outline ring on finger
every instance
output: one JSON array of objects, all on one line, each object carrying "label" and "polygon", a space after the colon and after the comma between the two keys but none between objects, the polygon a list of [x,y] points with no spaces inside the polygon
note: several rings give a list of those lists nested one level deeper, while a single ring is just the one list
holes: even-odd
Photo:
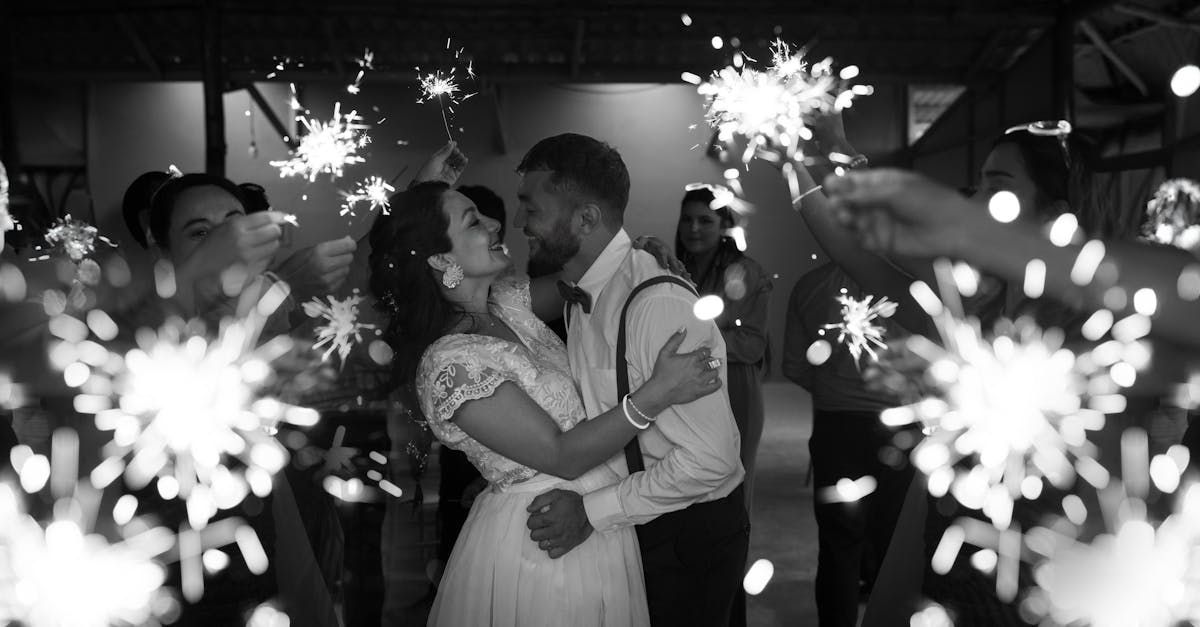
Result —
[{"label": "ring on finger", "polygon": [[717,370],[721,365],[721,360],[715,357],[711,357],[706,362],[706,366],[711,370]]}]

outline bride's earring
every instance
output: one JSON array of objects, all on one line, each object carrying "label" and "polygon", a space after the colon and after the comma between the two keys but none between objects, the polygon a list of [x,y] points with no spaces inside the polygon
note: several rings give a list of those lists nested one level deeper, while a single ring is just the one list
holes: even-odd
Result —
[{"label": "bride's earring", "polygon": [[462,281],[464,277],[463,269],[456,263],[452,262],[443,273],[442,282],[444,286],[450,289],[456,288]]}]

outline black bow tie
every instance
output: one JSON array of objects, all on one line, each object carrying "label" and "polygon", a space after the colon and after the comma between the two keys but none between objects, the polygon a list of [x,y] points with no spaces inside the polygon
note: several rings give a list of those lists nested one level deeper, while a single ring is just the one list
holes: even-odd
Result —
[{"label": "black bow tie", "polygon": [[559,279],[556,284],[558,291],[568,306],[576,304],[580,305],[585,314],[590,314],[592,306],[592,302],[591,295],[586,291],[576,285],[572,285]]}]

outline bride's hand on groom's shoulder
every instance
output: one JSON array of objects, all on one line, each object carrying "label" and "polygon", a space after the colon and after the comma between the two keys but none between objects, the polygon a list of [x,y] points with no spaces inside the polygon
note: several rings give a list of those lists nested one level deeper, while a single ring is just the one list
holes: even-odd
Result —
[{"label": "bride's hand on groom's shoulder", "polygon": [[531,531],[530,536],[540,549],[546,551],[551,559],[556,559],[564,555],[586,540],[591,535],[593,528],[588,520],[581,495],[568,490],[555,489],[537,496],[526,509],[531,514],[526,525]]}]

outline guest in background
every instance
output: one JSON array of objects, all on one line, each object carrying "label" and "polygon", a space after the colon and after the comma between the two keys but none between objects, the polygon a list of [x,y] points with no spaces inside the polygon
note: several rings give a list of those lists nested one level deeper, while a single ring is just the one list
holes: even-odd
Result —
[{"label": "guest in background", "polygon": [[[870,589],[889,543],[914,472],[901,451],[911,448],[920,434],[889,429],[878,419],[881,411],[898,403],[890,395],[868,389],[862,378],[860,366],[846,348],[835,344],[835,335],[824,331],[824,325],[841,321],[839,295],[862,299],[862,291],[836,264],[827,263],[801,276],[793,289],[788,305],[782,367],[784,375],[810,392],[813,402],[813,429],[809,444],[814,482],[814,511],[818,527],[818,560],[815,587],[819,624],[823,627],[856,625],[861,589]],[[857,480],[867,475],[878,483],[874,492],[855,502],[843,503],[829,498],[839,478]],[[819,365],[812,365],[807,356],[809,347],[821,338],[834,344],[831,358]],[[885,322],[885,341],[896,341],[903,332],[895,323]]]},{"label": "guest in background", "polygon": [[765,366],[768,361],[767,315],[772,284],[760,265],[741,251],[729,233],[736,226],[729,207],[712,207],[714,196],[708,188],[689,190],[683,197],[676,235],[675,252],[695,283],[700,295],[719,295],[725,303],[723,312],[715,319],[727,346],[729,399],[741,437],[740,457],[745,471],[744,481],[747,511],[751,512],[755,458],[763,428],[764,414],[762,387]]}]

